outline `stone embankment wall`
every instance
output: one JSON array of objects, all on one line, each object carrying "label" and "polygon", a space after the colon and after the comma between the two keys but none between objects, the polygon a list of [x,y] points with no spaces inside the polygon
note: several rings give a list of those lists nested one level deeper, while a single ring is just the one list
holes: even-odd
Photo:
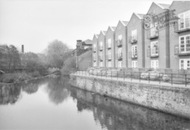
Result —
[{"label": "stone embankment wall", "polygon": [[71,91],[71,95],[76,99],[77,99],[77,104],[78,108],[82,111],[84,109],[91,110],[93,113],[94,117],[97,122],[97,120],[104,126],[106,126],[108,130],[115,130],[115,128],[119,129],[120,130],[135,130],[139,129],[144,130],[177,130],[175,129],[182,130],[188,130],[190,127],[190,120],[186,120],[185,118],[181,118],[177,116],[173,116],[169,114],[167,114],[142,107],[129,103],[124,102],[120,100],[114,99],[109,97],[105,97],[98,94],[95,94],[91,92],[80,89],[81,88],[70,87]]},{"label": "stone embankment wall", "polygon": [[176,115],[179,115],[185,117],[190,118],[190,89],[188,88],[172,87],[168,87],[157,85],[146,84],[140,83],[131,83],[124,81],[112,81],[108,79],[104,79],[88,77],[71,75],[71,78],[74,79],[75,85],[76,86],[82,89],[83,89],[104,95],[105,95],[119,99],[125,101],[145,106],[151,108],[159,110]]}]

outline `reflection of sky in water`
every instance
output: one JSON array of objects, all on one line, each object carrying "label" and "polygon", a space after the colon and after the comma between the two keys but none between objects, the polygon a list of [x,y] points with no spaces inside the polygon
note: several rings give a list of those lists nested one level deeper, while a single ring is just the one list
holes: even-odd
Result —
[{"label": "reflection of sky in water", "polygon": [[[30,82],[23,85],[3,87],[0,86],[0,130],[140,130],[185,130],[190,130],[190,120],[188,120],[168,114],[156,111],[125,102],[111,98],[105,97],[98,94],[93,93],[72,87],[68,83],[68,78],[59,78],[55,79],[47,79],[35,81]],[[13,101],[16,101],[15,105]]]},{"label": "reflection of sky in water", "polygon": [[22,130],[28,130],[26,129],[35,130],[58,130],[62,129],[67,130],[98,130],[102,129],[101,126],[94,121],[93,115],[92,111],[89,111],[85,110],[79,113],[76,106],[76,101],[74,101],[70,96],[61,103],[57,104],[52,102],[51,99],[47,93],[49,93],[47,87],[48,83],[41,85],[36,93],[30,94],[25,93],[27,92],[21,92],[21,96],[19,100],[13,105],[0,105],[0,129],[3,130],[17,130],[15,129]]}]

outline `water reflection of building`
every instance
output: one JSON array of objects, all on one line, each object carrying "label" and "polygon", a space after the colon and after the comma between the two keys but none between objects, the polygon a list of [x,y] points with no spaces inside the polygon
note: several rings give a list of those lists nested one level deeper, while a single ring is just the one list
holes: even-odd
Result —
[{"label": "water reflection of building", "polygon": [[77,99],[77,106],[80,111],[87,110],[91,110],[93,113],[95,122],[101,124],[102,128],[106,128],[109,130],[123,130],[127,129],[132,130],[140,129],[145,130],[154,130],[185,129],[190,129],[190,120],[185,119],[160,112],[152,110],[142,107],[117,100],[106,97],[105,97],[82,90],[72,87],[74,88],[70,87],[71,95],[73,98]]}]

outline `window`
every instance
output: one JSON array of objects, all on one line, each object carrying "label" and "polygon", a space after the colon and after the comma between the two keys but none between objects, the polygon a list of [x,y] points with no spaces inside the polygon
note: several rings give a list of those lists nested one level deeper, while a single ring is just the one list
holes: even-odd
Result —
[{"label": "window", "polygon": [[157,60],[151,60],[151,68],[155,69],[159,68],[159,61]]},{"label": "window", "polygon": [[111,59],[111,50],[108,50],[107,58],[108,60]]},{"label": "window", "polygon": [[131,42],[136,42],[137,40],[137,30],[132,30],[131,35]]},{"label": "window", "polygon": [[108,61],[108,66],[106,67],[112,67],[111,61]]},{"label": "window", "polygon": [[102,61],[103,61],[103,53],[101,51],[99,54],[99,60]]},{"label": "window", "polygon": [[151,24],[150,32],[150,36],[151,38],[158,37],[158,24],[157,23],[153,24],[155,25]]},{"label": "window", "polygon": [[151,45],[150,44],[151,52],[151,56],[158,56],[158,41],[155,41],[150,43]]},{"label": "window", "polygon": [[93,44],[93,49],[95,53],[96,51],[96,44]]},{"label": "window", "polygon": [[100,50],[103,50],[103,42],[100,42],[99,45],[100,46]]},{"label": "window", "polygon": [[118,58],[118,60],[122,58],[122,48],[118,48],[117,50],[118,50],[117,54]]},{"label": "window", "polygon": [[100,65],[100,67],[103,67],[103,62],[101,60]]},{"label": "window", "polygon": [[122,61],[118,61],[118,67],[121,68],[122,66]]},{"label": "window", "polygon": [[93,60],[96,61],[97,59],[96,54],[97,53],[93,54]]},{"label": "window", "polygon": [[121,47],[122,45],[122,35],[120,35],[119,34],[117,43],[118,47]]},{"label": "window", "polygon": [[132,61],[132,68],[137,68],[137,61]]},{"label": "window", "polygon": [[110,48],[111,48],[111,39],[108,39],[107,47]]},{"label": "window", "polygon": [[180,53],[190,53],[190,35],[185,35],[187,36],[183,36],[179,37],[179,49]]},{"label": "window", "polygon": [[190,59],[180,59],[179,64],[179,69],[190,70]]},{"label": "window", "polygon": [[94,62],[93,65],[95,68],[97,66],[97,62]]},{"label": "window", "polygon": [[179,17],[178,26],[179,24],[179,30],[186,29],[186,28],[190,28],[190,11],[188,11],[183,13],[182,13],[178,15]]},{"label": "window", "polygon": [[131,57],[133,58],[137,58],[137,45],[132,45],[131,50]]}]

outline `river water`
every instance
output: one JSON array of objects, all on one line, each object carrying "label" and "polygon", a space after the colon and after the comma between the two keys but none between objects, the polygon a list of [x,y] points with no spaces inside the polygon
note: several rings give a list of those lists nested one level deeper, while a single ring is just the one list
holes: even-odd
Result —
[{"label": "river water", "polygon": [[14,85],[0,85],[0,130],[190,130],[190,120],[153,110],[149,109],[136,105],[120,101],[112,98],[101,96],[97,94],[82,90],[72,86],[68,83],[69,79],[68,78],[60,77],[61,78],[49,79],[44,79],[32,81],[26,83]]}]

